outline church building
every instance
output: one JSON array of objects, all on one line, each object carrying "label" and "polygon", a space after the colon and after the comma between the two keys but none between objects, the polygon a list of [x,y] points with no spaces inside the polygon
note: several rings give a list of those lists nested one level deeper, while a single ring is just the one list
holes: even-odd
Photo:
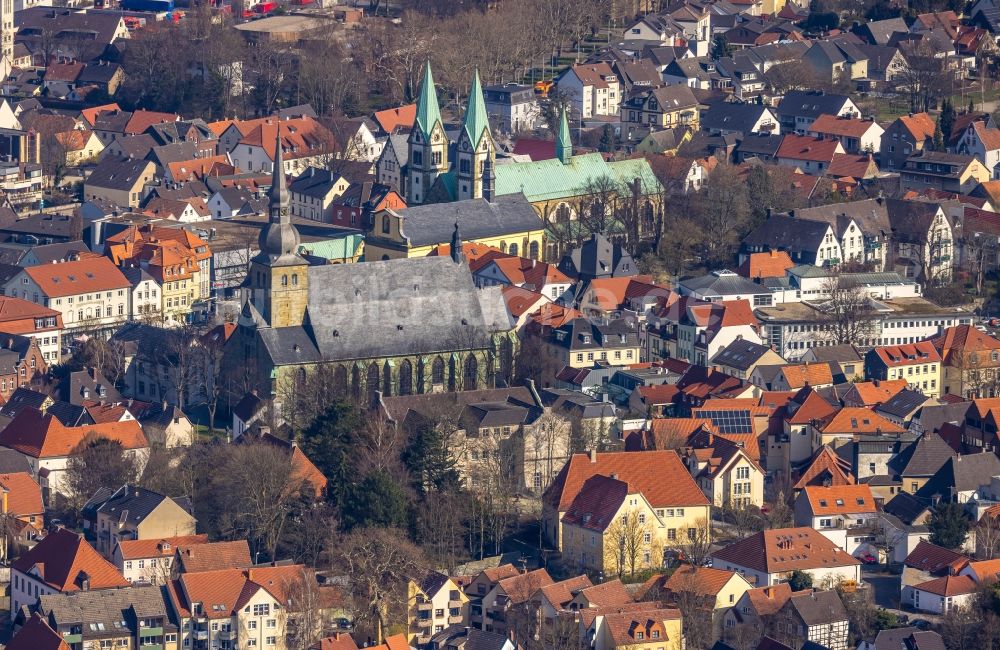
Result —
[{"label": "church building", "polygon": [[325,371],[338,394],[370,400],[377,391],[390,395],[493,388],[497,376],[511,376],[516,340],[499,288],[478,290],[462,254],[462,238],[457,226],[452,235],[452,255],[338,265],[312,265],[299,254],[300,235],[290,219],[288,190],[282,168],[282,149],[279,141],[269,198],[269,222],[259,235],[259,253],[251,260],[244,288],[245,301],[239,317],[237,330],[226,345],[227,380],[281,401],[307,382],[310,373]]},{"label": "church building", "polygon": [[[574,154],[568,118],[563,110],[555,144],[555,158],[518,163],[503,156],[499,162],[478,71],[474,75],[464,116],[457,132],[447,130],[440,111],[430,62],[425,67],[417,100],[416,119],[407,139],[406,156],[395,151],[396,144],[378,160],[379,178],[388,177],[390,172],[407,179],[403,189],[408,207],[480,199],[491,202],[500,196],[521,193],[546,223],[574,221],[581,210],[593,209],[594,194],[606,195],[610,187],[648,217],[650,227],[663,189],[646,160],[642,158],[606,161],[600,152]],[[549,256],[563,251],[548,250]]]}]

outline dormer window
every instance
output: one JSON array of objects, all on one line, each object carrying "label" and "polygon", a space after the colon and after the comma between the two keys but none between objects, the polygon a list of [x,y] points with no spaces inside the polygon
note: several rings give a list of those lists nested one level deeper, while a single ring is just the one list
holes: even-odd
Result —
[{"label": "dormer window", "polygon": [[587,344],[591,343],[591,339],[590,335],[586,334],[584,334],[583,336],[582,334],[582,339],[583,343]]}]

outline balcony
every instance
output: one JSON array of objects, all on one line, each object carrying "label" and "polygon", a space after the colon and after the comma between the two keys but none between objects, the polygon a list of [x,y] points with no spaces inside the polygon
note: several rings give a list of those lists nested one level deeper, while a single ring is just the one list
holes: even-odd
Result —
[{"label": "balcony", "polygon": [[82,643],[82,634],[80,633],[73,634],[67,633],[63,633],[62,637],[65,642],[66,643],[71,645],[75,644]]},{"label": "balcony", "polygon": [[432,638],[430,634],[426,634],[422,635],[419,635],[415,637],[418,645],[424,645],[429,644]]},{"label": "balcony", "polygon": [[417,618],[416,625],[421,628],[430,628],[432,624],[432,618]]},{"label": "balcony", "polygon": [[208,629],[196,629],[191,633],[195,640],[208,640],[209,636],[209,632]]},{"label": "balcony", "polygon": [[144,644],[140,642],[138,646],[138,650],[164,650],[164,644],[158,642],[156,643]]},{"label": "balcony", "polygon": [[163,627],[140,627],[139,632],[141,636],[151,637],[162,636],[164,632],[163,631]]},{"label": "balcony", "polygon": [[418,602],[417,607],[418,611],[431,611],[434,605],[430,602]]},{"label": "balcony", "polygon": [[447,620],[449,625],[453,625],[462,623],[464,619],[462,615],[457,615],[453,616],[449,616]]},{"label": "balcony", "polygon": [[464,605],[463,601],[459,600],[449,600],[448,603],[448,607],[449,609],[454,608],[460,608]]},{"label": "balcony", "polygon": [[218,636],[220,640],[230,640],[235,639],[237,635],[235,630],[231,629],[223,629],[219,631]]}]

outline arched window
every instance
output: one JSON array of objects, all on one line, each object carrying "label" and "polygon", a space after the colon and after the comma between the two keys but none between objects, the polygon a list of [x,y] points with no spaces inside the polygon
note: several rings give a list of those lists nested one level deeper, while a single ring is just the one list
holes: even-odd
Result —
[{"label": "arched window", "polygon": [[392,370],[390,365],[387,360],[383,366],[383,374],[382,389],[383,395],[387,397],[392,395]]},{"label": "arched window", "polygon": [[390,233],[391,229],[390,217],[388,215],[384,215],[382,219],[382,231],[384,235]]},{"label": "arched window", "polygon": [[569,206],[563,203],[558,206],[555,214],[557,223],[564,223],[570,221],[570,210]]},{"label": "arched window", "polygon": [[416,388],[417,394],[423,394],[425,391],[425,380],[426,364],[422,357],[418,362],[417,367]]},{"label": "arched window", "polygon": [[288,276],[284,274],[283,274],[281,278],[281,286],[287,286],[288,284]]},{"label": "arched window", "polygon": [[405,360],[400,364],[399,377],[399,395],[410,395],[413,391],[413,370],[411,362],[409,360]]},{"label": "arched window", "polygon": [[297,274],[292,274],[292,285],[297,287],[298,283],[298,278]]},{"label": "arched window", "polygon": [[502,253],[506,253],[507,251],[507,244],[506,242],[502,240],[500,244],[500,249]]},{"label": "arched window", "polygon": [[499,346],[500,366],[500,373],[509,386],[513,378],[513,345],[509,338],[505,337],[501,339]]},{"label": "arched window", "polygon": [[361,394],[360,375],[360,370],[356,365],[352,368],[351,375],[351,394],[355,400],[359,399]]},{"label": "arched window", "polygon": [[441,356],[434,359],[432,367],[432,384],[437,384],[439,385],[444,383],[445,364]]},{"label": "arched window", "polygon": [[376,393],[380,388],[380,373],[378,365],[373,363],[368,366],[366,387],[368,396],[368,405],[374,404]]},{"label": "arched window", "polygon": [[348,385],[348,377],[347,368],[344,366],[337,366],[334,372],[334,391],[337,397],[343,397],[347,395]]},{"label": "arched window", "polygon": [[465,360],[464,369],[463,390],[477,390],[478,386],[478,361],[474,354],[470,353]]},{"label": "arched window", "polygon": [[452,355],[449,360],[448,369],[448,392],[455,392],[457,389],[457,376],[458,372],[456,366],[456,360],[454,355]]},{"label": "arched window", "polygon": [[508,253],[512,256],[517,256],[518,254],[518,245],[515,243],[511,243],[508,248]]},{"label": "arched window", "polygon": [[539,245],[537,241],[532,241],[529,248],[530,252],[529,256],[533,259],[539,259]]},{"label": "arched window", "polygon": [[306,381],[307,377],[305,368],[300,367],[297,371],[296,376],[296,382],[297,388],[301,389],[305,389]]}]

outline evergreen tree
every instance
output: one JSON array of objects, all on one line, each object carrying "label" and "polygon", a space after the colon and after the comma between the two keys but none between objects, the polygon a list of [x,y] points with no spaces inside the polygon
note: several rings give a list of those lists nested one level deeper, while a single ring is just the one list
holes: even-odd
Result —
[{"label": "evergreen tree", "polygon": [[342,516],[344,528],[350,530],[358,527],[403,528],[408,524],[409,500],[401,485],[385,471],[376,470],[359,483],[347,489],[347,497],[342,508]]},{"label": "evergreen tree", "polygon": [[414,489],[421,495],[431,491],[440,491],[457,486],[459,479],[454,460],[449,450],[442,423],[436,422],[427,422],[416,430],[402,454],[402,460],[411,476]]},{"label": "evergreen tree", "polygon": [[934,131],[931,149],[933,151],[944,151],[944,142],[941,124],[941,117],[939,115],[935,125],[935,131]]},{"label": "evergreen tree", "polygon": [[974,100],[970,99],[969,104],[966,112],[970,114],[975,112],[975,105]]},{"label": "evergreen tree", "polygon": [[955,550],[959,549],[965,542],[970,525],[969,520],[962,505],[951,502],[942,502],[935,507],[928,522],[929,529],[931,534],[930,541],[936,545]]},{"label": "evergreen tree", "polygon": [[813,576],[800,570],[794,570],[788,580],[789,585],[793,591],[800,591],[810,589],[813,585]]},{"label": "evergreen tree", "polygon": [[715,36],[711,54],[713,59],[717,60],[726,57],[731,56],[733,49],[724,34],[719,34]]},{"label": "evergreen tree", "polygon": [[601,152],[610,153],[614,152],[617,147],[617,138],[611,125],[604,125],[598,147]]},{"label": "evergreen tree", "polygon": [[346,489],[356,478],[352,462],[356,456],[355,433],[362,426],[361,419],[356,407],[349,402],[341,400],[335,402],[306,429],[299,434],[298,443],[303,452],[310,459],[329,481],[327,491],[329,500],[338,505],[342,505]]},{"label": "evergreen tree", "polygon": [[[955,120],[955,111],[950,99],[943,99],[938,123],[941,131],[943,144],[946,145],[950,138]],[[944,149],[943,146],[939,151]]]}]

